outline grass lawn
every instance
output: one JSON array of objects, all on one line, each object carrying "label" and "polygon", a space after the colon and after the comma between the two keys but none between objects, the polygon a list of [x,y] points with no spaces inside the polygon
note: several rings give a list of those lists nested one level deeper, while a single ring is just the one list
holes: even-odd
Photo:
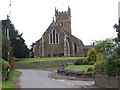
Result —
[{"label": "grass lawn", "polygon": [[42,69],[53,70],[58,70],[56,69],[60,67],[57,66],[51,66],[47,67],[39,68]]},{"label": "grass lawn", "polygon": [[93,65],[71,65],[67,67],[64,69],[70,70],[74,70],[83,71],[87,72],[88,68],[93,68],[95,66]]},{"label": "grass lawn", "polygon": [[86,59],[86,57],[56,57],[52,58],[21,58],[17,59],[17,63],[31,63],[35,62],[48,61],[55,61],[68,60],[73,60]]},{"label": "grass lawn", "polygon": [[9,80],[5,81],[2,82],[2,88],[15,88],[12,84],[17,75],[21,74],[20,73],[19,71],[15,70],[14,70],[10,72],[9,76]]},{"label": "grass lawn", "polygon": [[[56,69],[60,67],[56,66],[47,66],[47,67],[35,68],[25,68],[23,69],[30,70],[58,70]],[[19,69],[18,68],[18,70],[19,70]]]}]

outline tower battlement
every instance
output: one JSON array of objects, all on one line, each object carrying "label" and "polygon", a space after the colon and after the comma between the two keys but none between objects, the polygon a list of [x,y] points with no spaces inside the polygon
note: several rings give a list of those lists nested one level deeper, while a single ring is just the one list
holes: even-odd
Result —
[{"label": "tower battlement", "polygon": [[55,21],[57,24],[58,25],[62,27],[62,29],[63,29],[69,32],[70,34],[71,32],[71,11],[69,7],[68,6],[68,10],[66,11],[57,11],[59,10],[55,8]]},{"label": "tower battlement", "polygon": [[58,8],[57,10],[55,6],[55,15],[58,14],[69,14],[70,16],[71,12],[71,11],[69,7],[68,6],[68,10],[66,11],[58,11]]}]

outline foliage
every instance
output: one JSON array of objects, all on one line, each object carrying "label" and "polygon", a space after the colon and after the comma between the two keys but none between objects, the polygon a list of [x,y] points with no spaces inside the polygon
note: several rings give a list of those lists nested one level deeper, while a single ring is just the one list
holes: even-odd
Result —
[{"label": "foliage", "polygon": [[88,65],[89,63],[87,59],[86,58],[82,58],[77,60],[74,62],[74,65]]},{"label": "foliage", "polygon": [[22,58],[27,56],[28,54],[28,49],[25,43],[25,41],[22,37],[22,34],[19,33],[18,30],[16,30],[14,26],[10,21],[9,19],[9,34],[10,40],[7,40],[6,32],[6,28],[8,28],[8,20],[2,20],[2,27],[3,25],[2,30],[2,59],[3,57],[6,61],[8,58],[8,50],[10,54],[9,56],[11,57],[14,56],[18,58],[22,57]]},{"label": "foliage", "polygon": [[95,72],[101,74],[111,75],[113,76],[120,75],[119,71],[120,73],[120,53],[119,51],[120,47],[117,47],[119,46],[115,43],[115,39],[105,39],[107,40],[99,41],[98,42],[94,47],[96,49],[97,53],[97,57],[98,57],[97,61],[94,66],[95,66]]},{"label": "foliage", "polygon": [[2,82],[2,88],[4,89],[9,88],[10,89],[11,87],[11,90],[17,90],[13,88],[15,88],[12,84],[15,79],[19,74],[20,76],[20,72],[16,70],[14,70],[10,72],[9,75],[9,80],[5,81]]},{"label": "foliage", "polygon": [[9,45],[10,43],[7,39],[4,33],[2,33],[2,58],[6,60],[8,59],[8,49],[10,50],[10,54],[12,57],[12,53],[10,49],[12,49],[7,47],[11,46]]},{"label": "foliage", "polygon": [[95,66],[93,65],[70,65],[64,69],[69,70],[76,70],[83,71],[88,72],[86,71],[90,68],[93,68]]},{"label": "foliage", "polygon": [[120,66],[119,68],[120,64],[120,55],[118,53],[114,52],[110,54],[105,57],[104,56],[104,61],[100,64],[99,71],[98,72],[103,74],[112,75],[117,76],[115,75],[120,75]]},{"label": "foliage", "polygon": [[94,45],[94,49],[95,49],[97,54],[102,53],[100,54],[104,54],[107,50],[108,51],[114,47],[115,45],[116,47],[115,39],[112,39],[108,38],[110,39],[106,38],[108,39],[96,41]]},{"label": "foliage", "polygon": [[81,75],[79,76],[84,75],[88,74],[85,72],[72,70],[66,70],[65,67],[61,67],[57,69],[57,72],[60,73],[65,73],[67,75],[71,74],[69,75],[73,74],[71,75],[78,75],[76,76]]},{"label": "foliage", "polygon": [[13,51],[13,52],[15,56],[15,57],[20,58],[28,57],[28,49],[25,43],[25,41],[22,37],[22,33],[21,35],[18,30],[16,30],[13,24],[9,25],[11,26],[10,29],[10,36],[11,44]]},{"label": "foliage", "polygon": [[92,72],[93,71],[93,67],[92,69],[91,67],[87,69],[87,72]]},{"label": "foliage", "polygon": [[93,66],[94,65],[72,65],[65,67],[63,66],[57,69],[57,72],[62,74],[67,75],[77,76],[86,77],[86,76],[89,77],[94,76],[94,73],[92,72],[87,72],[87,69],[91,68],[92,70]]},{"label": "foliage", "polygon": [[87,59],[89,63],[90,64],[94,64],[95,62],[96,60],[97,62],[97,57],[96,52],[94,48],[90,48],[87,54]]},{"label": "foliage", "polygon": [[8,71],[10,68],[10,66],[8,62],[4,60],[2,60],[2,79],[4,80],[8,78],[8,75],[9,71]]}]

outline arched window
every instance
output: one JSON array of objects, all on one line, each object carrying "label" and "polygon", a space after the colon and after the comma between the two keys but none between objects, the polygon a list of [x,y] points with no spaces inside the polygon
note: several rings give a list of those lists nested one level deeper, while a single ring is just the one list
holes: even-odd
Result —
[{"label": "arched window", "polygon": [[58,44],[59,42],[59,35],[60,34],[56,33],[56,30],[52,30],[52,32],[53,33],[49,34],[49,44]]},{"label": "arched window", "polygon": [[55,43],[55,38],[56,40],[55,33],[56,33],[54,29],[53,31],[53,43]]},{"label": "arched window", "polygon": [[59,36],[56,32],[56,43],[60,42],[58,40]]}]

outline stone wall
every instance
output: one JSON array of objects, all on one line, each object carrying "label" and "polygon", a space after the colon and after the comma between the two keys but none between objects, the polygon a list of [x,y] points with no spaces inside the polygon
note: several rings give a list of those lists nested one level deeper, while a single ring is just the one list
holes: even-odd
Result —
[{"label": "stone wall", "polygon": [[53,61],[39,62],[35,62],[27,64],[20,63],[16,62],[16,68],[22,68],[20,69],[25,68],[39,68],[53,66],[58,66],[59,67],[66,64],[70,63],[74,63],[76,61],[74,60],[67,60],[63,61]]},{"label": "stone wall", "polygon": [[96,75],[95,78],[95,84],[98,86],[105,88],[119,88],[120,90],[120,77],[107,76],[103,75]]}]

